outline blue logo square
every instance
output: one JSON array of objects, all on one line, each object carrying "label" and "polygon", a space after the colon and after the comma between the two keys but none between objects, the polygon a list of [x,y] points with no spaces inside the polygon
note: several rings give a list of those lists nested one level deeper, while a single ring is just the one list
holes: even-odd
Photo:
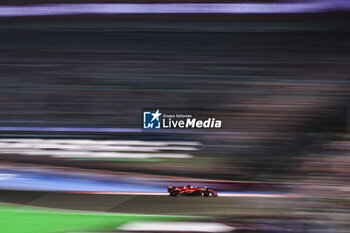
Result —
[{"label": "blue logo square", "polygon": [[161,117],[162,113],[159,112],[159,108],[157,111],[144,111],[143,114],[143,128],[146,129],[160,129],[161,127]]}]

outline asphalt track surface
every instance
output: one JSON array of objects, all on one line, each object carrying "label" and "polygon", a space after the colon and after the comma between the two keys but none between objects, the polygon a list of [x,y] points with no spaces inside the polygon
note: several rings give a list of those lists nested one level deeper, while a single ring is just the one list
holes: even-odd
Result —
[{"label": "asphalt track surface", "polygon": [[206,197],[171,197],[167,196],[135,195],[112,195],[90,194],[63,193],[57,192],[20,191],[12,191],[2,190],[0,193],[0,202],[34,206],[56,208],[74,210],[110,212],[142,214],[192,214],[199,215],[222,214],[226,215],[232,212],[234,208],[234,198],[226,197],[204,198]]},{"label": "asphalt track surface", "polygon": [[124,195],[112,194],[108,195],[100,194],[83,194],[55,192],[27,191],[20,191],[0,190],[0,202],[5,203],[43,207],[73,210],[108,212],[139,214],[195,215],[202,216],[229,216],[249,214],[249,210],[253,210],[256,214],[257,199],[261,200],[259,206],[261,208],[261,203],[270,204],[284,198],[272,198],[228,197],[177,197],[163,196],[141,195]]}]

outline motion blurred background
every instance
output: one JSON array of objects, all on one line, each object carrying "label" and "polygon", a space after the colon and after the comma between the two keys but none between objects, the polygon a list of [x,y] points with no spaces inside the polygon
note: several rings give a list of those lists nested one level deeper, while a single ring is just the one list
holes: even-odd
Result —
[{"label": "motion blurred background", "polygon": [[[60,0],[0,1],[0,190],[0,226],[8,232],[65,232],[176,231],[185,223],[186,232],[318,232],[332,233],[349,232],[349,191],[350,139],[348,130],[350,97],[349,93],[350,45],[349,0],[220,0]],[[183,109],[202,118],[214,117],[222,121],[222,129],[142,131],[142,108],[160,109],[164,108]],[[182,186],[188,184],[213,187],[220,194],[216,199],[184,197],[172,198],[165,196],[168,185]],[[159,223],[169,220],[166,231]],[[35,209],[39,206],[56,209]],[[149,214],[158,215],[157,219],[151,218]]]}]

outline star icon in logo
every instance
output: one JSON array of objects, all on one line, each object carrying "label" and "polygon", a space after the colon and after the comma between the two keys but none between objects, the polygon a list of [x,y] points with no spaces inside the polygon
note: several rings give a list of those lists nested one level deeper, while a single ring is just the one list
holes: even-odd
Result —
[{"label": "star icon in logo", "polygon": [[158,122],[159,120],[159,116],[160,116],[163,114],[159,112],[159,109],[156,109],[158,110],[154,113],[151,113],[151,114],[153,117],[151,121],[152,122],[157,119]]}]

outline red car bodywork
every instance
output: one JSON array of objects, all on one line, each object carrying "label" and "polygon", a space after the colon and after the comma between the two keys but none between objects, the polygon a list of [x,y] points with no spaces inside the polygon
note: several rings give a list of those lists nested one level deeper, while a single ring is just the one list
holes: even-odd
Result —
[{"label": "red car bodywork", "polygon": [[213,196],[213,197],[217,196],[217,192],[213,190],[206,187],[202,187],[188,185],[186,186],[175,187],[171,186],[168,187],[168,191],[170,196],[208,196],[206,197]]}]

